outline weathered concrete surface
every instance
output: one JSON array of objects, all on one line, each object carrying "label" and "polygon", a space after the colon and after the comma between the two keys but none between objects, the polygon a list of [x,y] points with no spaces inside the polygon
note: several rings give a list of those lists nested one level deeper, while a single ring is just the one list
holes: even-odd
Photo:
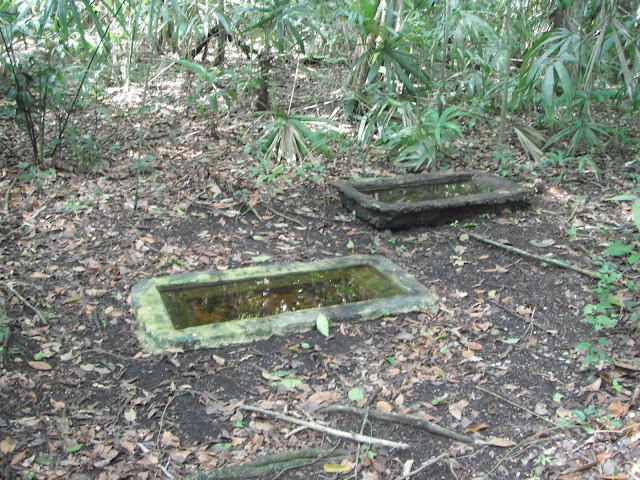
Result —
[{"label": "weathered concrete surface", "polygon": [[[202,348],[213,348],[264,339],[274,335],[281,336],[310,330],[315,327],[318,315],[322,313],[332,322],[369,320],[386,315],[392,315],[429,308],[437,302],[436,296],[402,268],[381,256],[355,255],[306,263],[295,263],[260,266],[221,271],[210,271],[153,278],[138,284],[133,288],[131,300],[137,319],[140,324],[139,337],[144,349],[155,354],[170,348],[180,348],[187,350]],[[303,273],[368,264],[382,273],[405,292],[404,296],[399,296],[297,311],[265,317],[234,320],[216,324],[180,329],[175,329],[163,302],[158,288],[164,286],[219,282],[227,282],[295,273]]]},{"label": "weathered concrete surface", "polygon": [[[463,171],[459,172],[440,172],[425,174],[414,174],[391,177],[366,179],[351,181],[337,181],[332,184],[338,191],[344,207],[350,211],[354,211],[357,217],[377,228],[395,230],[447,223],[473,215],[498,210],[503,207],[518,208],[527,204],[533,196],[533,191],[500,176],[478,171]],[[385,202],[376,200],[369,192],[386,188],[402,188],[420,186],[427,187],[438,184],[463,182],[470,181],[484,187],[489,187],[491,192],[417,202]]]}]

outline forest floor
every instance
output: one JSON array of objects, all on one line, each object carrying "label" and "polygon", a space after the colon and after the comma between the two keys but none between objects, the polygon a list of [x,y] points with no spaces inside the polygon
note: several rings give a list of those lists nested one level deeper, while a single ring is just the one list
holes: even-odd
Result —
[{"label": "forest floor", "polygon": [[[638,170],[631,157],[611,152],[601,164],[603,179],[550,164],[533,172],[514,142],[510,161],[496,157],[496,132],[477,127],[460,140],[445,161],[457,169],[474,168],[504,174],[538,190],[530,207],[460,220],[457,224],[393,232],[376,230],[344,211],[330,181],[353,176],[393,175],[398,166],[383,160],[369,161],[362,172],[364,152],[345,141],[334,145],[335,159],[322,160],[323,174],[274,184],[270,192],[252,176],[245,151],[252,122],[249,115],[221,118],[216,138],[209,136],[207,121],[193,108],[180,107],[181,85],[168,81],[149,92],[154,111],[146,115],[144,151],[155,158],[140,173],[139,200],[135,211],[138,114],[126,114],[139,104],[141,92],[115,93],[99,107],[74,116],[75,123],[106,139],[102,158],[83,171],[73,159],[57,160],[39,172],[19,164],[29,156],[25,141],[8,121],[1,122],[7,146],[1,159],[0,308],[7,325],[0,375],[0,478],[72,479],[175,478],[247,462],[271,454],[307,448],[346,449],[346,456],[264,474],[262,478],[396,479],[434,459],[413,479],[640,478],[638,396],[640,327],[624,308],[616,327],[603,333],[616,363],[586,366],[577,345],[603,336],[583,321],[582,307],[594,301],[595,279],[469,238],[467,230],[542,256],[559,258],[589,270],[615,240],[634,242],[629,203],[605,200],[635,190]],[[439,297],[438,309],[331,326],[328,338],[316,331],[223,348],[149,355],[141,349],[129,297],[134,284],[159,275],[298,261],[371,253],[383,256],[405,268]],[[465,444],[415,427],[321,409],[338,405],[417,416],[484,442]],[[256,407],[344,430],[409,444],[409,449],[363,445],[240,408]],[[315,105],[318,92],[303,83],[295,97],[298,105]],[[622,286],[614,292],[620,301],[638,300]],[[331,92],[322,111],[331,111],[339,94]],[[356,403],[347,394],[358,387],[365,397]],[[628,268],[624,276],[637,280],[638,266]],[[335,78],[316,88],[330,93]]]}]

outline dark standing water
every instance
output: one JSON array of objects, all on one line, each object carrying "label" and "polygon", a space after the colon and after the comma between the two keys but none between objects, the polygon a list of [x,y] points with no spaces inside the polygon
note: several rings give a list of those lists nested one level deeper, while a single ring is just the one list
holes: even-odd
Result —
[{"label": "dark standing water", "polygon": [[363,191],[362,193],[371,195],[378,201],[390,203],[413,202],[418,202],[456,197],[470,195],[480,193],[487,193],[491,191],[490,187],[479,185],[472,181],[464,181],[460,182],[424,185],[388,188]]},{"label": "dark standing water", "polygon": [[315,272],[264,277],[233,282],[159,287],[160,294],[173,324],[176,329],[217,323],[246,318],[263,317],[292,311],[365,301],[377,298],[386,298],[406,294],[403,290],[376,269],[367,265],[332,269]]}]

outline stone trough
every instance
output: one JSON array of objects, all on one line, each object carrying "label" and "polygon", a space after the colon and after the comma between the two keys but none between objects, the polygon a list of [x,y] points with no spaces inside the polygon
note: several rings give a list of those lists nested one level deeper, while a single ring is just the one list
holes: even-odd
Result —
[{"label": "stone trough", "polygon": [[338,190],[343,206],[350,211],[354,211],[357,217],[377,228],[394,230],[448,223],[473,215],[498,210],[505,207],[516,208],[527,204],[533,196],[533,191],[500,176],[478,171],[461,171],[459,172],[441,172],[425,174],[413,174],[394,177],[377,178],[334,182],[334,187]]},{"label": "stone trough", "polygon": [[153,278],[135,285],[131,297],[137,320],[140,324],[139,337],[146,351],[161,352],[169,348],[194,349],[208,347],[213,348],[302,332],[314,328],[319,314],[323,314],[333,323],[351,320],[366,320],[428,308],[437,303],[435,295],[404,270],[386,259],[378,256],[356,255],[307,263],[293,263],[251,267],[222,271],[210,271]]}]

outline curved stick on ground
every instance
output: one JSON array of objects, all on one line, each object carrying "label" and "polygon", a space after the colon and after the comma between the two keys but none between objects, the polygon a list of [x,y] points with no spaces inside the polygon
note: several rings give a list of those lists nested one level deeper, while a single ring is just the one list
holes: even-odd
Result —
[{"label": "curved stick on ground", "polygon": [[391,448],[401,449],[408,449],[409,445],[405,443],[396,442],[344,431],[321,425],[317,423],[305,421],[281,414],[280,413],[251,406],[241,405],[239,408],[246,411],[251,411],[271,416],[283,421],[305,426],[313,430],[342,438],[345,438],[356,442],[384,446]]},{"label": "curved stick on ground", "polygon": [[[453,440],[471,444],[484,445],[483,441],[456,432],[423,419],[414,416],[395,413],[386,413],[375,410],[369,410],[367,416],[385,421],[411,426],[425,430],[432,434],[442,436]],[[361,416],[365,416],[365,410],[352,407],[336,405],[323,408],[317,411],[324,413],[350,413]]]},{"label": "curved stick on ground", "polygon": [[5,287],[13,294],[25,305],[35,313],[39,317],[43,325],[49,324],[48,323],[44,315],[34,306],[12,287],[9,283],[4,283]]},{"label": "curved stick on ground", "polygon": [[519,254],[519,255],[563,268],[572,270],[589,277],[600,281],[603,277],[597,272],[579,267],[562,260],[544,257],[524,251],[524,250],[497,242],[469,231],[465,231],[469,236],[488,244],[502,248],[513,253]]}]

